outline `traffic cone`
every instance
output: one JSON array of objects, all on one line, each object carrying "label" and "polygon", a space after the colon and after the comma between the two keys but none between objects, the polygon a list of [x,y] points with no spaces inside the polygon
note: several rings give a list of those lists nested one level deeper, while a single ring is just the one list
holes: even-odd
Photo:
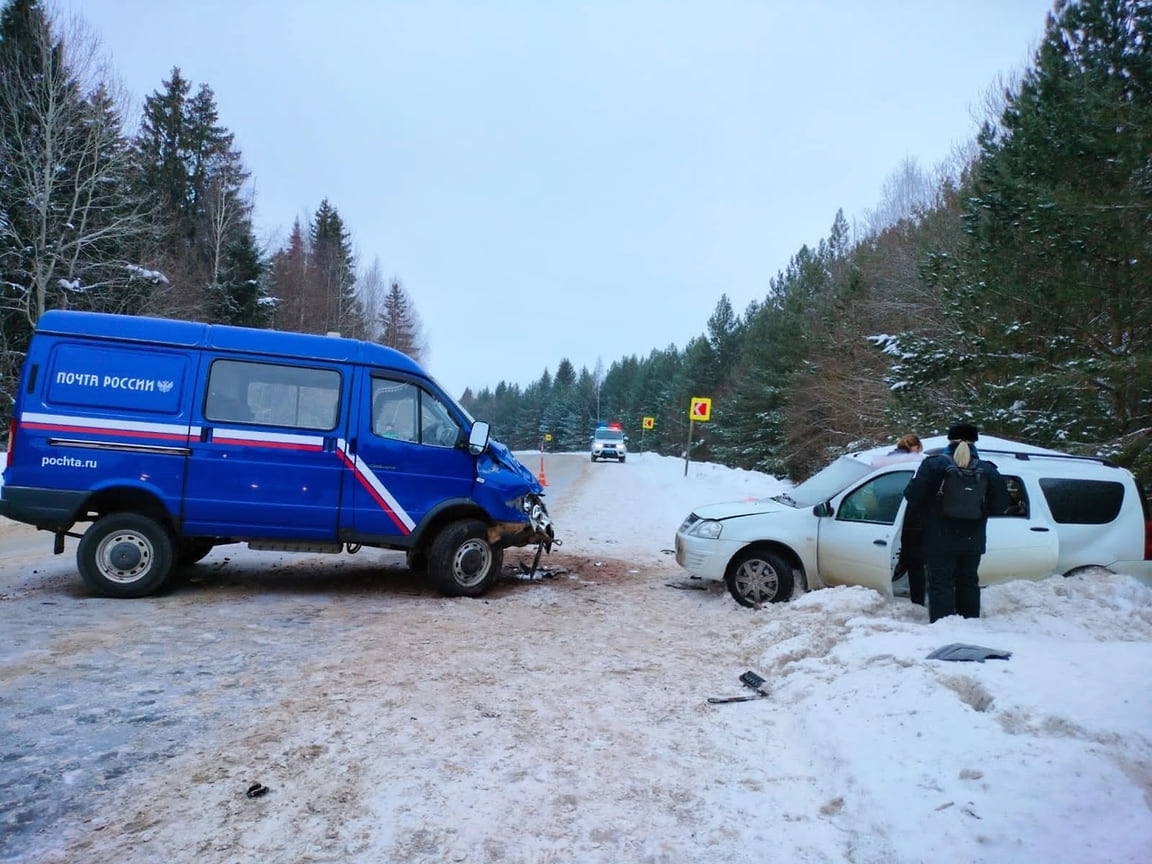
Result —
[{"label": "traffic cone", "polygon": [[538,480],[541,486],[545,487],[548,485],[546,479],[544,465],[543,453],[541,454],[540,469],[538,475]]}]

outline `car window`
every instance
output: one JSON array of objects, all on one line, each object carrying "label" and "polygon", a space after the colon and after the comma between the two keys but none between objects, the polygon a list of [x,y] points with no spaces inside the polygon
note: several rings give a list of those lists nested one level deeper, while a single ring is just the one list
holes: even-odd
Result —
[{"label": "car window", "polygon": [[1009,475],[1002,475],[1009,496],[1013,502],[1003,514],[990,514],[991,516],[1028,517],[1030,510],[1029,502],[1025,486],[1020,477]]},{"label": "car window", "polygon": [[1124,495],[1124,484],[1112,481],[1054,478],[1042,478],[1039,483],[1054,520],[1060,524],[1106,524],[1115,520],[1120,511]]},{"label": "car window", "polygon": [[903,493],[914,473],[910,471],[899,471],[881,475],[870,480],[847,495],[842,501],[837,514],[837,519],[848,521],[857,521],[887,524],[894,524],[903,498]]}]

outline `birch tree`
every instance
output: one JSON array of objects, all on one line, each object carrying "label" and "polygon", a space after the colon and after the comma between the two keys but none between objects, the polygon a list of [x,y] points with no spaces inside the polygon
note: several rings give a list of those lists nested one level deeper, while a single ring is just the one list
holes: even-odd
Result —
[{"label": "birch tree", "polygon": [[[131,167],[113,86],[101,77],[96,43],[75,23],[65,36],[56,36],[52,22],[36,0],[15,0],[0,12],[0,188],[6,209],[0,224],[4,311],[21,313],[30,329],[47,308],[64,305],[103,308],[102,295],[106,294],[119,305],[133,306],[129,298],[142,296],[157,279],[136,266],[134,256],[148,224],[141,207],[124,196]],[[85,83],[94,81],[90,91],[84,94]]]}]

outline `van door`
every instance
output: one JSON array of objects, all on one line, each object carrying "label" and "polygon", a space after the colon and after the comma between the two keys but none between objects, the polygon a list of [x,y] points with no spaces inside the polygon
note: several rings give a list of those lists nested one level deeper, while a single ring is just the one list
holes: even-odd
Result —
[{"label": "van door", "polygon": [[884,594],[892,594],[892,577],[898,552],[900,528],[906,503],[902,493],[914,474],[914,470],[898,470],[873,476],[833,501],[834,515],[819,520],[817,563],[820,579],[827,585],[859,585],[872,588]]},{"label": "van door", "polygon": [[351,516],[342,527],[352,529],[360,540],[408,545],[407,539],[430,512],[449,502],[471,500],[476,476],[476,460],[467,450],[463,421],[451,405],[423,381],[406,376],[374,373],[366,377],[358,392],[354,434],[350,436],[348,459],[356,478],[345,501],[350,504]]},{"label": "van door", "polygon": [[192,449],[184,497],[184,533],[190,535],[324,541],[336,541],[343,466],[337,451],[338,428],[347,414],[348,373],[341,367],[323,364],[295,365],[230,357],[206,358],[200,373],[202,395],[193,412],[199,425],[190,436]]}]

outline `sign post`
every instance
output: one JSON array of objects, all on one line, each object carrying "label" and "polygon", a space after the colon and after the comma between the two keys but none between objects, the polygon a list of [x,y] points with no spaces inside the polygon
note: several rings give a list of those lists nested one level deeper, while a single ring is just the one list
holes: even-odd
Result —
[{"label": "sign post", "polygon": [[685,463],[684,476],[687,476],[693,432],[693,422],[710,422],[711,398],[707,397],[692,397],[690,402],[688,436],[687,444],[685,450]]}]

